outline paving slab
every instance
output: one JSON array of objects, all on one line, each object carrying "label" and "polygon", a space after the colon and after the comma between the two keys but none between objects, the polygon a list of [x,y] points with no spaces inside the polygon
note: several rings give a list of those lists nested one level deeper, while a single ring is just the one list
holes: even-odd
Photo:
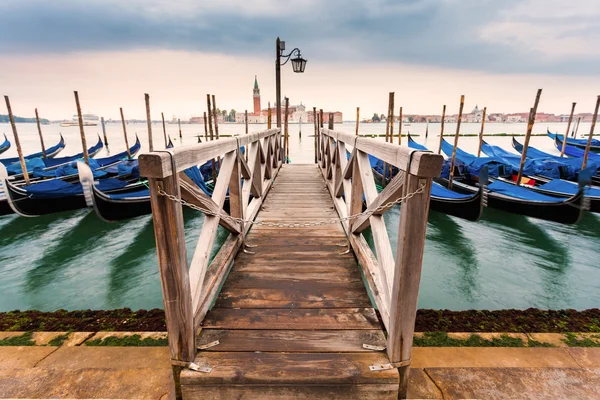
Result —
[{"label": "paving slab", "polygon": [[0,331],[0,340],[1,340],[14,337],[22,336],[25,332],[10,332]]},{"label": "paving slab", "polygon": [[57,347],[45,346],[0,346],[0,369],[32,368],[42,360],[58,349]]},{"label": "paving slab", "polygon": [[89,398],[104,399],[114,398],[125,399],[133,398],[142,399],[174,399],[174,387],[171,369],[154,369],[150,368],[134,369],[64,369],[26,368],[28,369],[0,370],[0,398],[30,398],[34,399],[61,398],[76,398],[85,399]]},{"label": "paving slab", "polygon": [[409,382],[407,395],[407,399],[443,399],[442,392],[436,387],[434,383],[427,375],[423,369],[411,368],[409,375]]},{"label": "paving slab", "polygon": [[497,400],[511,399],[515,400],[544,399],[596,399],[600,398],[598,390],[600,386],[600,369],[568,369],[546,368],[427,368],[426,371],[443,393],[445,399],[478,399]]},{"label": "paving slab", "polygon": [[560,333],[529,333],[527,334],[532,340],[536,341],[550,344],[556,347],[568,347],[566,343],[561,339],[565,339],[565,335]]},{"label": "paving slab", "polygon": [[531,367],[572,368],[580,367],[566,348],[526,348],[466,347],[414,347],[411,367],[418,368],[448,368],[477,367],[481,368],[502,367],[522,368]]},{"label": "paving slab", "polygon": [[99,368],[121,369],[152,368],[171,368],[169,347],[131,347],[79,346],[77,347],[61,347],[56,351],[39,363],[38,367],[45,368],[72,369]]},{"label": "paving slab", "polygon": [[580,366],[584,368],[600,368],[600,348],[585,348],[583,347],[579,348],[575,347],[571,347],[567,350],[573,357],[578,364]]},{"label": "paving slab", "polygon": [[118,332],[102,331],[96,333],[88,339],[90,341],[100,339],[104,339],[110,337],[121,338],[125,338],[130,336],[139,335],[141,339],[151,338],[152,339],[163,339],[167,338],[167,332]]},{"label": "paving slab", "polygon": [[79,346],[81,345],[92,336],[94,335],[94,332],[72,332],[67,339],[63,344],[63,346],[71,347],[75,346]]}]

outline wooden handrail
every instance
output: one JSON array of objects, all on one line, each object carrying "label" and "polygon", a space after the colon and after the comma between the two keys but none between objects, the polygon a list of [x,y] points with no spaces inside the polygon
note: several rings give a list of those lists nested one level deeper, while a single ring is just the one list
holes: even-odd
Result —
[{"label": "wooden handrail", "polygon": [[[398,145],[326,129],[320,129],[320,166],[339,216],[343,218],[362,214],[354,219],[342,223],[381,316],[382,321],[388,332],[387,351],[390,363],[399,364],[400,380],[399,398],[406,398],[408,370],[410,363],[426,229],[432,179],[440,174],[443,160],[441,155],[412,149]],[[409,193],[413,196],[402,201],[401,215],[398,230],[398,242],[394,257],[383,215],[390,207],[384,205],[406,197]],[[399,172],[382,192],[378,194],[369,160],[369,155],[379,158],[387,164],[397,167]],[[370,226],[375,252],[371,250],[362,232]],[[363,199],[367,210],[373,212],[363,215]],[[346,155],[352,147],[350,159]]]}]

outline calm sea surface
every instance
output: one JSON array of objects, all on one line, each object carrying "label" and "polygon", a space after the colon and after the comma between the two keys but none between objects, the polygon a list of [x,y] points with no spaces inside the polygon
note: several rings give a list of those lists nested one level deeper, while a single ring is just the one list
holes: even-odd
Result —
[{"label": "calm sea surface", "polygon": [[[429,219],[419,302],[420,308],[477,309],[526,308],[531,307],[558,309],[566,308],[583,309],[600,306],[600,220],[597,215],[587,213],[578,225],[569,226],[540,221],[487,208],[481,221],[474,223],[432,212]],[[105,223],[87,209],[35,218],[11,216],[0,217],[0,311],[34,309],[50,311],[58,309],[163,308],[151,216],[145,216],[119,223]],[[293,163],[313,163],[313,126],[304,124],[300,138],[298,125],[291,125],[290,156]],[[47,147],[57,143],[61,131],[68,146],[59,156],[67,156],[81,151],[78,128],[47,125],[43,127]],[[203,216],[191,210],[184,210],[188,256],[190,260],[203,220]],[[182,125],[183,139],[179,139],[177,125],[168,125],[167,129],[177,146],[195,143],[197,134],[204,134],[204,125]],[[429,124],[429,139],[424,138],[426,124],[413,124],[402,129],[416,135],[415,139],[433,149],[437,149],[439,124]],[[25,154],[40,150],[35,124],[17,124]],[[110,153],[123,152],[124,146],[120,124],[107,124]],[[486,133],[525,133],[525,124],[487,124]],[[398,207],[385,214],[391,240],[396,243],[399,212]],[[147,150],[147,132],[145,124],[129,124],[130,145],[136,132],[142,142],[142,150]],[[552,141],[545,137],[532,137],[531,145],[549,152],[555,152]],[[384,133],[386,124],[360,124],[361,133]],[[0,134],[6,132],[14,146],[0,157],[11,157],[17,155],[9,125],[0,123]],[[477,138],[461,137],[458,145],[469,151],[476,151]],[[221,134],[244,133],[243,125],[219,125]],[[88,145],[94,144],[101,127],[85,127]],[[154,124],[154,142],[157,149],[164,145],[160,124]],[[488,142],[510,148],[510,137],[487,137]],[[462,124],[461,133],[478,133],[479,124]],[[336,125],[337,130],[354,132],[354,123]],[[566,124],[549,124],[551,131],[565,132]],[[538,123],[533,133],[543,133],[548,125]],[[589,131],[589,124],[581,124],[579,136]],[[265,129],[265,125],[250,125],[250,132]],[[455,124],[446,124],[446,135],[454,132]],[[217,242],[222,243],[227,233],[222,229]],[[107,156],[105,150],[96,157]]]}]

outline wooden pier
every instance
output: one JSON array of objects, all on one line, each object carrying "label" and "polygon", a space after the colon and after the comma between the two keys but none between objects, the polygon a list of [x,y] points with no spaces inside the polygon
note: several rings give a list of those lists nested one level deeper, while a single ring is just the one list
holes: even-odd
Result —
[{"label": "wooden pier", "polygon": [[[396,399],[405,395],[410,361],[431,180],[441,169],[441,156],[321,128],[317,164],[284,164],[280,130],[273,130],[140,156],[141,173],[149,178],[152,193],[153,215],[173,368],[178,394],[185,398],[258,398],[262,399],[315,398],[339,399],[362,398]],[[193,189],[181,171],[219,156],[223,161],[212,199]],[[182,200],[204,210],[207,215],[189,270],[183,232]],[[378,195],[367,154],[372,154],[403,171]],[[383,213],[404,198],[395,260],[383,219]],[[210,254],[219,223],[231,233],[212,261]],[[371,251],[362,232],[370,226],[375,250]],[[230,199],[230,214],[225,213],[222,208],[227,191]],[[240,155],[242,145],[248,150],[248,162]]]}]

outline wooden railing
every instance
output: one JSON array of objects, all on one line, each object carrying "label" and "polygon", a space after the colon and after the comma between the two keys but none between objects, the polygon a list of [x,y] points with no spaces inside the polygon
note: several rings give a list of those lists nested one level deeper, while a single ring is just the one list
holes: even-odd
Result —
[{"label": "wooden railing", "polygon": [[[417,151],[397,145],[321,128],[318,160],[338,213],[341,218],[376,210],[372,215],[368,213],[343,223],[350,243],[357,257],[388,334],[387,353],[392,366],[400,369],[400,398],[405,398],[412,351],[412,345],[416,315],[432,179],[440,174],[443,160],[442,156],[429,152]],[[402,202],[395,259],[390,242],[383,215],[391,206],[383,207],[415,192],[419,192]],[[397,167],[400,171],[382,191],[378,194],[368,155],[375,156],[389,165]],[[370,226],[373,238],[375,253],[370,248],[362,233]],[[348,160],[347,151],[352,151]]]},{"label": "wooden railing", "polygon": [[[148,178],[151,195],[153,220],[171,357],[175,366],[193,361],[196,353],[195,334],[214,300],[232,262],[243,243],[250,226],[215,214],[226,215],[223,206],[229,193],[230,217],[253,220],[261,207],[263,200],[282,164],[281,137],[280,128],[209,142],[139,155],[140,174]],[[185,244],[182,204],[175,199],[181,199],[210,212],[206,215],[189,269]],[[212,196],[208,196],[194,185],[183,171],[190,167],[199,165],[219,157],[222,161]],[[230,234],[210,264],[209,260],[219,224],[228,230]],[[248,162],[239,150],[243,145],[248,153]],[[174,367],[176,386],[179,374],[178,367]]]}]

